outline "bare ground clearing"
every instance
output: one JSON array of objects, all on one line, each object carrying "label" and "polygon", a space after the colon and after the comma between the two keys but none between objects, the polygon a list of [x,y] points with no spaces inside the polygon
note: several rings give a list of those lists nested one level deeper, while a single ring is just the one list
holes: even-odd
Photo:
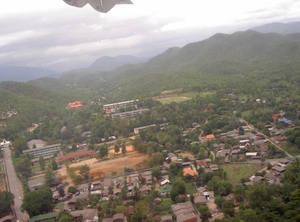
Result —
[{"label": "bare ground clearing", "polygon": [[[87,164],[90,168],[90,174],[94,174],[96,179],[97,175],[101,176],[100,175],[107,177],[111,176],[112,172],[116,172],[119,174],[124,172],[124,167],[136,169],[137,164],[142,162],[144,158],[145,159],[148,158],[148,155],[134,151],[132,146],[128,146],[127,145],[126,150],[127,151],[125,157],[123,154],[119,153],[120,154],[115,154],[113,149],[109,149],[109,155],[110,159],[104,160],[100,160],[100,161],[95,158],[88,159],[77,163],[73,163],[68,166],[71,167],[79,167],[79,166]],[[67,175],[66,168],[64,165],[63,168],[59,170],[59,172],[62,176]]]}]

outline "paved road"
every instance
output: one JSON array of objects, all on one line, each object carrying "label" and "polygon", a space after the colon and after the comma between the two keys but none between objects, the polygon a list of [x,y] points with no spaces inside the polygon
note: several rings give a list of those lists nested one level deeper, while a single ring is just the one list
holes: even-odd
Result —
[{"label": "paved road", "polygon": [[240,120],[239,118],[240,122],[245,122],[248,127],[252,130],[252,129],[256,131],[260,134],[264,136],[268,141],[280,150],[284,152],[285,152],[285,154],[289,157],[293,157],[293,155],[292,155],[285,150],[283,149],[271,140],[271,138],[267,136],[252,125],[248,123],[245,119],[240,118]]},{"label": "paved road", "polygon": [[14,202],[14,209],[16,214],[17,220],[22,221],[22,220],[27,221],[29,220],[28,216],[20,211],[22,203],[23,195],[21,184],[15,172],[11,158],[11,150],[7,147],[5,148],[4,149],[4,159],[6,167],[6,172],[8,180],[9,186],[9,191],[14,194],[15,197]]}]

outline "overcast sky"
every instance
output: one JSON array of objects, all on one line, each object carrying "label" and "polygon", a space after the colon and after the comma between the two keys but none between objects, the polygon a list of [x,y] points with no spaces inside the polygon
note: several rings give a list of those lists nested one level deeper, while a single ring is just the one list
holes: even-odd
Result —
[{"label": "overcast sky", "polygon": [[133,5],[117,5],[112,10],[105,14],[97,12],[89,4],[82,8],[76,8],[68,5],[61,0],[2,0],[0,10],[0,66],[37,66],[61,71],[90,66],[93,61],[102,56],[132,55],[140,57],[151,57],[173,46],[183,46],[188,43],[203,40],[218,32],[225,33],[230,33],[241,30],[245,30],[255,26],[273,22],[287,22],[300,20],[300,1],[294,0],[207,0],[132,0]]}]

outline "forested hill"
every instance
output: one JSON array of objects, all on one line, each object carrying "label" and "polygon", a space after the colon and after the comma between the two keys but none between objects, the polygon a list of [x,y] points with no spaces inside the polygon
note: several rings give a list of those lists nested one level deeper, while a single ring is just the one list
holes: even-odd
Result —
[{"label": "forested hill", "polygon": [[263,33],[271,33],[271,32],[275,33],[284,34],[299,33],[300,31],[300,22],[291,22],[289,23],[274,23],[266,24],[261,26],[255,27],[250,30],[252,30]]},{"label": "forested hill", "polygon": [[[0,112],[2,120],[4,120],[6,125],[7,125],[5,134],[6,132],[9,135],[4,135],[5,138],[11,138],[9,134],[12,133],[19,132],[20,130],[24,130],[28,127],[33,123],[38,123],[42,122],[47,118],[53,118],[60,115],[64,112],[68,103],[76,100],[80,100],[84,98],[79,94],[75,95],[74,93],[66,91],[55,91],[47,90],[24,83],[14,82],[0,82]],[[0,125],[3,123],[0,121]],[[0,129],[1,132],[1,126]]]},{"label": "forested hill", "polygon": [[[275,75],[288,72],[292,75],[299,74],[300,66],[300,34],[281,35],[274,33],[265,34],[249,30],[242,32],[237,32],[233,34],[216,34],[208,39],[201,41],[188,44],[181,48],[171,48],[143,64],[123,66],[109,72],[90,72],[76,73],[76,83],[82,87],[97,88],[103,89],[107,92],[113,93],[114,100],[125,99],[135,96],[154,96],[162,90],[173,88],[199,87],[206,80],[205,85],[210,84],[208,78],[214,77],[220,79],[225,78],[229,79],[233,75],[237,75],[251,77],[252,75],[264,77],[266,75]],[[70,73],[61,77],[57,82],[52,84],[53,89],[75,77]],[[39,80],[39,86],[47,85],[51,88],[47,79],[43,85],[43,81]],[[36,80],[30,83],[35,84]]]}]

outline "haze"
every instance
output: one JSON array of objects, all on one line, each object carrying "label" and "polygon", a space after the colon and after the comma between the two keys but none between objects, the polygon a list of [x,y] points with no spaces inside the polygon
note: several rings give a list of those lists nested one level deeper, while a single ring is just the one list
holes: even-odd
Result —
[{"label": "haze", "polygon": [[202,40],[218,32],[227,33],[232,33],[239,30],[245,30],[255,26],[273,22],[289,22],[299,20],[300,8],[300,2],[295,0],[241,1],[234,0],[222,1],[214,0],[210,1],[188,0],[183,1],[173,0],[133,0],[134,5],[118,5],[106,14],[101,14],[88,5],[83,8],[71,7],[60,0],[52,1],[31,0],[23,1],[12,0],[2,2],[0,10],[0,66],[30,66],[41,67],[60,71],[64,71],[88,66],[96,59],[102,56],[114,56],[128,54],[140,57],[151,57],[173,46],[182,46],[190,42]]}]

